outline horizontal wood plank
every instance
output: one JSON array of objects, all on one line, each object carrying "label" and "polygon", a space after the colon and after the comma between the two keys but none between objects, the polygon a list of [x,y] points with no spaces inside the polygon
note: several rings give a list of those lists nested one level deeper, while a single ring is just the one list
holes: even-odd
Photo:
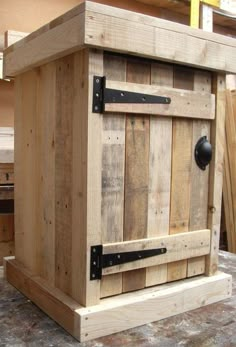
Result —
[{"label": "horizontal wood plank", "polygon": [[163,264],[208,254],[210,250],[210,230],[199,230],[186,233],[182,233],[171,235],[138,240],[113,243],[103,245],[103,254],[107,254],[118,253],[151,249],[166,247],[168,251],[164,254],[132,262],[110,267],[103,269],[102,273],[103,275],[122,272],[157,265]]},{"label": "horizontal wood plank", "polygon": [[86,23],[85,42],[86,44],[110,50],[138,55],[170,62],[208,69],[235,73],[236,69],[235,41],[227,38],[224,42],[218,34],[208,33],[206,34],[198,30],[190,28],[181,24],[173,23],[160,19],[138,14],[123,10],[108,8],[108,6],[98,7],[89,3],[89,8],[92,11],[87,10],[85,22]]},{"label": "horizontal wood plank", "polygon": [[6,52],[3,67],[3,71],[4,77],[11,77],[40,65],[70,54],[78,50],[83,46],[84,26],[83,14],[79,14],[78,16],[58,26],[47,31],[36,37],[30,36],[35,38],[31,40],[26,40],[25,44],[19,44],[18,48],[12,51],[12,45]]},{"label": "horizontal wood plank", "polygon": [[131,54],[181,64],[212,70],[232,73],[236,73],[236,45],[234,39],[217,34],[208,33],[179,24],[150,16],[95,3],[89,2],[82,4],[31,34],[24,39],[11,46],[5,51],[4,72],[5,77],[15,76],[22,72],[69,54],[86,46],[93,47]]},{"label": "horizontal wood plank", "polygon": [[100,304],[92,307],[80,309],[76,311],[80,316],[81,325],[80,330],[81,330],[80,341],[84,341],[111,334],[153,322],[210,304],[231,297],[232,276],[224,273],[220,273],[212,277],[205,277],[203,276],[192,279],[183,280],[173,283],[145,289],[141,291],[122,295],[102,300]]},{"label": "horizontal wood plank", "polygon": [[213,94],[202,92],[177,89],[153,85],[146,85],[124,82],[117,82],[106,80],[106,88],[118,90],[125,95],[125,92],[134,92],[143,94],[154,95],[171,98],[171,104],[163,104],[125,103],[105,103],[105,112],[119,112],[141,114],[146,114],[181,117],[207,119],[214,119],[215,115],[215,97]]}]

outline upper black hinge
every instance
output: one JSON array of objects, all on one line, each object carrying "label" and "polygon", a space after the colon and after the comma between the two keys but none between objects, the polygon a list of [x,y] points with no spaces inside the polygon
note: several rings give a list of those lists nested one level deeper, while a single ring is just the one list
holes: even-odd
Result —
[{"label": "upper black hinge", "polygon": [[121,252],[109,254],[103,254],[103,245],[91,246],[91,253],[90,280],[94,280],[101,279],[102,275],[102,269],[105,268],[126,263],[135,261],[159,255],[165,254],[167,251],[167,249],[163,247],[163,248],[152,249],[127,252]]},{"label": "upper black hinge", "polygon": [[126,91],[119,90],[106,88],[106,77],[94,76],[93,83],[93,102],[92,111],[95,113],[104,113],[104,105],[107,103],[123,103],[156,104],[170,104],[171,100],[169,97],[158,96]]}]

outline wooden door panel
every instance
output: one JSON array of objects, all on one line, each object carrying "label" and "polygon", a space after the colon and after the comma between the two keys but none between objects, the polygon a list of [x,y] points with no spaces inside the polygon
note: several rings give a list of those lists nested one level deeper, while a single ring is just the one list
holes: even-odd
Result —
[{"label": "wooden door panel", "polygon": [[[200,137],[205,136],[209,139],[211,121],[215,116],[215,97],[211,93],[211,73],[204,72],[163,63],[156,63],[141,59],[118,56],[105,52],[104,65],[104,73],[106,77],[106,87],[126,91],[172,96],[172,105],[133,105],[111,103],[106,105],[103,116],[102,153],[102,238],[104,252],[121,252],[129,246],[145,248],[149,241],[160,237],[168,245],[167,254],[104,269],[101,284],[101,296],[104,297],[201,274],[205,272],[205,255],[209,254],[210,241],[205,243],[210,234],[207,224],[209,169],[202,171],[196,164],[194,154],[195,145]],[[186,241],[185,246],[180,242],[181,238]],[[171,247],[175,241],[175,249]]]}]

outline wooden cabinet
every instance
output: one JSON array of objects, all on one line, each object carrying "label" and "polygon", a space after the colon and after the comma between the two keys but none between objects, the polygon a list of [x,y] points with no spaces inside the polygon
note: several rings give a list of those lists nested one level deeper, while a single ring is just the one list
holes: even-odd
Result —
[{"label": "wooden cabinet", "polygon": [[94,3],[86,2],[7,49],[5,53],[4,75],[15,78],[15,202],[16,258],[6,260],[6,275],[8,280],[81,341],[112,333],[160,319],[229,297],[231,293],[231,276],[217,273],[221,202],[225,107],[225,72],[235,72],[236,44],[234,40],[151,17]]}]

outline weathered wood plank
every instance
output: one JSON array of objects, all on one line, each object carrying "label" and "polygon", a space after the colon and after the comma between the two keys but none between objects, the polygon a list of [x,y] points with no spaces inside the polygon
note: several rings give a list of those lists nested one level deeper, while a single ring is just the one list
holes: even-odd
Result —
[{"label": "weathered wood plank", "polygon": [[[190,201],[191,166],[192,158],[192,120],[181,120],[173,119],[172,155],[172,167],[171,190],[171,203],[170,226],[170,234],[189,231]],[[191,90],[193,81],[193,74],[191,70],[187,70],[176,66],[174,73],[174,87],[184,89]],[[178,280],[186,277],[187,273],[187,259],[179,262],[173,263],[168,265],[168,281]],[[183,74],[185,77],[183,80]]]},{"label": "weathered wood plank", "polygon": [[[170,204],[170,193],[171,171],[171,156],[172,134],[172,118],[167,119],[162,117],[154,117],[150,116],[150,144],[149,167],[149,184],[148,207],[148,218],[147,227],[148,237],[160,236],[169,235]],[[151,83],[155,85],[159,85],[163,87],[173,87],[173,67],[168,65],[153,63],[151,69]],[[165,264],[159,266],[154,266],[146,269],[146,286],[149,286],[166,282],[167,280],[167,265]]]},{"label": "weathered wood plank", "polygon": [[[124,227],[124,240],[129,240],[143,238],[147,236],[147,221],[148,199],[149,169],[149,135],[150,117],[148,116],[141,117],[136,115],[127,115],[126,126],[126,156],[125,179],[125,204]],[[130,82],[148,84],[150,83],[150,64],[145,62],[129,60],[127,63],[127,81]],[[123,292],[143,288],[145,287],[146,277],[146,272],[144,268],[143,270],[135,271],[123,274]]]},{"label": "weathered wood plank", "polygon": [[[182,233],[139,240],[114,243],[103,245],[103,254],[120,253],[125,252],[142,250],[147,249],[166,248],[167,252],[160,255],[131,262],[106,268],[103,269],[103,275],[136,269],[140,269],[145,267],[169,263],[171,263],[185,259],[199,256],[209,254],[210,246],[210,230],[200,230],[189,233]],[[132,273],[129,277],[132,278]]]},{"label": "weathered wood plank", "polygon": [[55,20],[41,28],[10,48],[5,53],[5,76],[14,76],[28,69],[67,55],[86,46],[98,47],[107,50],[133,54],[156,59],[198,67],[210,70],[224,71],[231,73],[236,73],[235,64],[236,60],[235,56],[236,46],[233,38],[197,30],[186,26],[150,16],[86,1],[86,5],[82,4]]},{"label": "weathered wood plank", "polygon": [[210,165],[209,177],[211,177],[209,185],[209,193],[208,228],[212,231],[211,246],[211,250],[210,255],[206,257],[206,275],[212,275],[216,273],[218,268],[218,255],[220,232],[221,209],[223,178],[223,160],[225,141],[225,75],[219,75],[213,77],[213,90],[216,95],[216,117],[211,126],[211,143],[213,147],[213,156]]},{"label": "weathered wood plank", "polygon": [[207,119],[214,119],[215,115],[215,99],[214,95],[209,93],[210,92],[184,90],[169,88],[164,86],[160,87],[155,85],[147,85],[143,86],[139,84],[132,83],[111,81],[107,80],[106,83],[106,87],[109,88],[119,90],[125,94],[126,91],[141,93],[145,96],[145,94],[152,95],[157,95],[171,98],[171,104],[151,104],[135,103],[131,104],[121,103],[105,103],[105,112],[126,112],[140,114],[146,114],[179,117]]},{"label": "weathered wood plank", "polygon": [[[102,204],[101,208],[102,212],[102,243],[122,241],[123,237],[124,213],[124,178],[125,156],[125,117],[122,115],[107,114],[103,119],[102,140],[103,145],[102,154]],[[126,81],[126,59],[115,55],[104,54],[104,75],[109,79],[119,81]],[[101,279],[101,297],[117,294],[122,292],[122,275],[118,274],[119,275],[106,276]]]},{"label": "weathered wood plank", "polygon": [[[189,227],[189,231],[206,228],[207,226],[208,202],[209,169],[209,165],[205,171],[200,170],[195,161],[194,155],[192,156],[191,183],[190,215]],[[196,143],[202,136],[206,136],[210,142],[210,122],[201,120],[193,120],[192,153],[194,153]],[[207,92],[211,92],[211,74],[207,72],[203,72],[195,71],[194,78],[194,90]],[[205,269],[205,257],[201,257],[197,259],[189,259],[188,264],[188,273],[187,273],[189,277],[197,275],[204,273]]]}]

